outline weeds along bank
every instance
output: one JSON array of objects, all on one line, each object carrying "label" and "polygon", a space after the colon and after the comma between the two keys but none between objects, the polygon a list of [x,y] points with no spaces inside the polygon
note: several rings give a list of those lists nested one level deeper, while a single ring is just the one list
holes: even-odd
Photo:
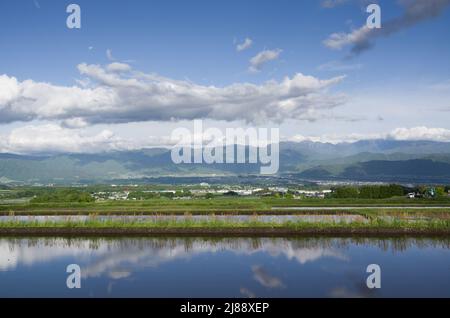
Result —
[{"label": "weeds along bank", "polygon": [[101,220],[90,219],[85,221],[68,221],[60,222],[46,221],[42,222],[34,221],[27,222],[19,221],[8,221],[0,222],[0,234],[9,235],[34,234],[76,235],[101,234],[113,235],[126,234],[137,234],[141,235],[150,234],[212,235],[285,235],[338,234],[361,235],[437,235],[450,237],[450,219],[407,220],[396,218],[390,220],[378,218],[370,218],[365,222],[360,221],[346,222],[321,222],[289,221],[280,223],[274,222],[264,222],[256,220],[242,222],[238,221],[210,220],[203,221],[185,220],[161,220],[139,221]]}]

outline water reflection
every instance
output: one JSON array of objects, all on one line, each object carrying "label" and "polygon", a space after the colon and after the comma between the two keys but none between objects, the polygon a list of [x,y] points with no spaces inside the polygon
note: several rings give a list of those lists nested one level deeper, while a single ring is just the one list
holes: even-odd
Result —
[{"label": "water reflection", "polygon": [[15,268],[20,261],[25,265],[32,265],[36,263],[50,261],[59,257],[72,256],[82,261],[94,255],[96,260],[83,273],[88,276],[95,276],[105,272],[123,262],[136,263],[146,266],[158,266],[163,263],[181,258],[189,258],[202,253],[215,253],[227,251],[231,251],[236,255],[250,255],[259,252],[263,252],[273,257],[281,255],[290,260],[294,259],[301,264],[312,261],[322,257],[332,257],[346,261],[346,256],[340,251],[346,244],[342,244],[325,239],[321,240],[301,240],[269,238],[225,238],[221,239],[195,238],[143,238],[109,239],[104,238],[84,239],[49,238],[2,238],[0,242],[0,269]]},{"label": "water reflection", "polygon": [[[350,297],[395,296],[450,296],[450,239],[405,238],[389,239],[363,238],[134,238],[100,238],[80,239],[58,238],[0,238],[0,296],[81,296],[192,297]],[[383,269],[384,287],[378,291],[369,291],[365,285],[366,266],[372,263],[380,264]],[[65,266],[72,263],[78,264],[82,267],[83,288],[76,291],[65,288]],[[407,288],[402,280],[405,275],[413,275],[417,281],[408,281],[409,286],[417,284],[417,290]],[[414,275],[416,269],[419,273]]]},{"label": "water reflection", "polygon": [[259,265],[252,266],[253,276],[255,280],[261,284],[263,286],[269,288],[283,288],[284,286],[283,282],[278,278],[269,274],[264,267]]}]

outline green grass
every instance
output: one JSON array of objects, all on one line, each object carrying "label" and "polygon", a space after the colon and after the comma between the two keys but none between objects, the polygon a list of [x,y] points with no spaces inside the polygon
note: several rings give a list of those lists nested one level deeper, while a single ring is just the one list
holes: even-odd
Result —
[{"label": "green grass", "polygon": [[[404,198],[380,199],[304,199],[300,200],[279,198],[237,197],[227,198],[221,197],[211,199],[173,200],[165,198],[154,199],[143,201],[113,201],[86,203],[34,203],[0,204],[0,212],[4,212],[15,211],[20,212],[58,214],[71,213],[102,212],[106,213],[111,212],[133,213],[146,212],[171,213],[196,213],[200,214],[207,213],[236,212],[251,213],[265,211],[271,211],[273,207],[317,207],[320,211],[320,207],[359,206],[399,206],[403,205],[414,206],[446,206],[445,210],[450,211],[450,198],[428,199],[422,199],[412,200]],[[360,209],[365,212],[368,209]]]},{"label": "green grass", "polygon": [[437,219],[427,220],[419,220],[414,222],[398,219],[390,221],[377,218],[371,219],[367,222],[332,222],[328,221],[324,222],[290,221],[282,223],[272,222],[261,222],[256,219],[253,221],[235,221],[213,220],[198,221],[190,220],[168,220],[134,221],[106,220],[96,220],[94,218],[84,221],[71,221],[55,222],[51,221],[41,222],[33,221],[29,222],[13,221],[0,222],[0,228],[93,228],[166,228],[175,229],[198,228],[225,228],[285,228],[298,230],[305,229],[328,229],[332,228],[355,229],[359,228],[370,229],[416,229],[427,230],[431,229],[450,230],[450,220],[441,220]]}]

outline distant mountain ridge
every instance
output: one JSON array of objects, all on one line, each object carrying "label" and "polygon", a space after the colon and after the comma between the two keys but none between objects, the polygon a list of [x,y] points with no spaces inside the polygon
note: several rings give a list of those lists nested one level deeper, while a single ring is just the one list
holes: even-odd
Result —
[{"label": "distant mountain ridge", "polygon": [[298,175],[301,177],[311,179],[336,179],[347,180],[370,181],[393,182],[433,182],[450,183],[450,163],[444,162],[440,162],[428,159],[414,159],[412,160],[396,161],[376,160],[351,164],[340,168],[341,171],[336,172],[326,167],[316,167],[305,170]]},{"label": "distant mountain ridge", "polygon": [[[296,174],[299,178],[314,179],[339,179],[381,181],[410,180],[416,182],[427,180],[438,180],[435,182],[447,182],[450,178],[450,143],[427,141],[371,140],[336,144],[312,142],[308,141],[298,142],[280,142],[280,167],[279,174]],[[225,176],[259,174],[259,164],[181,164],[177,165],[172,162],[170,149],[162,148],[154,148],[131,151],[116,151],[93,154],[54,154],[32,155],[0,154],[0,183],[49,183],[110,182],[117,179],[137,179],[169,176],[173,177],[190,176]]]}]

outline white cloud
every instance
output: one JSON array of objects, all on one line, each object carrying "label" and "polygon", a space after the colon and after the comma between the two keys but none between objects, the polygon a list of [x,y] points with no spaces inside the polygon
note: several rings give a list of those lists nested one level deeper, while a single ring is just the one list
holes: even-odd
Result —
[{"label": "white cloud", "polygon": [[106,69],[110,72],[119,72],[117,73],[123,72],[127,72],[131,70],[131,69],[130,65],[124,63],[114,62],[106,66]]},{"label": "white cloud", "polygon": [[412,128],[398,128],[394,130],[388,134],[388,138],[399,140],[426,140],[439,141],[450,142],[450,129],[440,128],[414,127]]},{"label": "white cloud", "polygon": [[62,123],[62,126],[68,128],[83,128],[88,126],[88,123],[82,118],[70,118],[66,120],[65,119]]},{"label": "white cloud", "polygon": [[[142,248],[143,240],[130,238],[127,242],[126,246],[114,243],[106,239],[99,239],[94,249],[89,240],[71,241],[59,238],[53,239],[46,239],[30,244],[30,239],[24,239],[20,240],[0,239],[0,270],[13,269],[18,266],[31,265],[65,258],[68,255],[75,256],[82,262],[88,261],[83,271],[83,277],[97,277],[123,271],[133,265],[157,267],[178,259],[189,259],[196,256],[228,251],[239,257],[265,253],[273,257],[280,257],[303,264],[316,261],[324,257],[328,257],[347,262],[347,257],[338,251],[342,245],[320,240],[309,242],[294,241],[283,239],[260,238],[255,245],[255,239],[223,240],[212,243],[202,240],[197,240],[149,238],[144,241],[146,248]],[[277,284],[272,277],[263,277],[264,283],[271,282]],[[262,272],[256,266],[257,272]]]},{"label": "white cloud", "polygon": [[285,287],[282,281],[277,277],[271,275],[261,266],[252,266],[253,276],[255,280],[263,286],[269,288],[281,288]]},{"label": "white cloud", "polygon": [[259,53],[250,60],[250,62],[249,71],[254,72],[259,72],[263,66],[265,64],[270,61],[272,61],[278,59],[283,50],[279,49],[275,49],[273,50],[265,50]]},{"label": "white cloud", "polygon": [[237,45],[236,50],[239,52],[243,51],[250,48],[252,46],[253,42],[250,38],[246,38],[243,43]]},{"label": "white cloud", "polygon": [[3,105],[16,98],[19,96],[20,92],[19,84],[16,78],[11,78],[5,75],[0,75],[0,105]]},{"label": "white cloud", "polygon": [[97,134],[91,136],[84,134],[81,130],[66,129],[58,125],[51,124],[37,126],[31,125],[14,129],[8,135],[0,136],[0,152],[7,153],[29,154],[32,153],[52,153],[56,152],[73,153],[89,153],[116,150],[128,150],[138,147],[132,141],[123,139],[116,137],[110,130],[104,130]]},{"label": "white cloud", "polygon": [[[14,129],[7,134],[0,135],[0,153],[32,154],[37,153],[94,153],[110,151],[135,150],[154,147],[171,147],[180,140],[173,140],[169,135],[153,136],[142,136],[138,138],[124,138],[107,129],[89,134],[86,129],[76,127],[83,127],[82,123],[75,122],[71,122],[71,129],[54,124],[29,125]],[[361,140],[383,139],[390,140],[425,140],[445,142],[450,142],[450,130],[442,128],[412,127],[414,128],[397,128],[387,133],[357,134],[328,134],[317,136],[311,136],[295,135],[291,137],[283,138],[283,140],[299,142],[306,141],[331,143],[335,144],[343,142],[355,142]],[[194,138],[201,138],[208,141],[208,135],[194,136]]]},{"label": "white cloud", "polygon": [[450,130],[443,128],[413,127],[411,128],[397,128],[387,133],[357,134],[359,133],[347,134],[326,134],[319,136],[311,136],[295,135],[289,138],[286,138],[286,140],[297,142],[307,141],[327,143],[335,144],[345,142],[355,142],[361,140],[386,139],[397,140],[422,140],[442,142],[450,142]]},{"label": "white cloud", "polygon": [[[139,137],[131,137],[125,138],[120,136],[109,129],[104,129],[98,132],[89,132],[85,127],[84,123],[78,119],[74,119],[69,122],[65,122],[64,125],[48,124],[42,124],[28,125],[13,129],[8,133],[0,136],[0,153],[29,154],[56,153],[95,153],[113,151],[125,151],[159,147],[169,148],[180,142],[169,135],[142,135]],[[207,135],[194,137],[203,140],[207,140]]]},{"label": "white cloud", "polygon": [[286,140],[296,142],[301,142],[305,141],[325,143],[329,143],[336,144],[344,142],[355,142],[361,140],[378,139],[386,137],[382,134],[359,134],[355,133],[353,134],[326,134],[318,136],[306,136],[298,134],[286,139]]},{"label": "white cloud", "polygon": [[77,66],[83,78],[80,83],[87,84],[80,86],[59,86],[44,82],[36,82],[32,80],[19,81],[15,78],[0,74],[0,123],[8,123],[18,121],[47,120],[63,122],[70,127],[74,119],[83,125],[103,123],[121,123],[151,121],[168,121],[200,119],[207,119],[231,121],[240,120],[257,123],[270,121],[282,122],[286,119],[308,120],[313,121],[321,118],[332,109],[346,102],[346,97],[341,94],[330,94],[327,89],[341,82],[345,77],[339,76],[328,79],[320,79],[299,73],[290,78],[286,77],[281,81],[271,81],[258,85],[247,83],[237,83],[222,87],[198,85],[189,81],[174,80],[156,75],[133,71],[129,65],[121,63],[113,63],[106,66],[83,64]]}]

